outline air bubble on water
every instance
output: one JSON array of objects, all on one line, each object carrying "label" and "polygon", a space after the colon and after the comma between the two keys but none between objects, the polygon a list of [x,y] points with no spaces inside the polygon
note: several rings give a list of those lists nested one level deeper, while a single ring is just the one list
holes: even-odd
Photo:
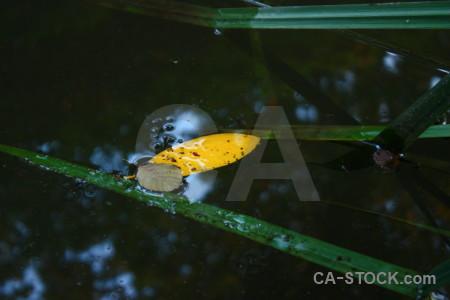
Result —
[{"label": "air bubble on water", "polygon": [[159,124],[163,122],[164,121],[160,118],[156,118],[152,120],[152,124]]},{"label": "air bubble on water", "polygon": [[159,133],[160,129],[161,128],[156,127],[152,127],[150,130],[151,133]]},{"label": "air bubble on water", "polygon": [[164,125],[163,129],[166,131],[171,131],[175,129],[175,127],[171,124],[168,124]]},{"label": "air bubble on water", "polygon": [[174,122],[175,120],[173,116],[166,116],[165,119],[165,121],[170,122]]},{"label": "air bubble on water", "polygon": [[217,35],[222,35],[223,31],[222,33],[222,30],[215,28],[214,30],[214,34]]},{"label": "air bubble on water", "polygon": [[169,135],[165,134],[167,135],[164,135],[161,137],[163,142],[165,143],[169,143],[170,144],[175,142],[176,138],[173,136]]},{"label": "air bubble on water", "polygon": [[[144,121],[139,131],[136,143],[136,153],[141,156],[145,155],[151,157],[157,154],[163,150],[176,144],[215,132],[216,127],[210,116],[203,111],[195,108],[191,105],[184,105],[179,104],[175,105],[169,105],[161,108],[155,111],[150,115]],[[154,147],[154,143],[162,144],[162,147]],[[160,129],[157,133],[155,128],[156,126]]]}]

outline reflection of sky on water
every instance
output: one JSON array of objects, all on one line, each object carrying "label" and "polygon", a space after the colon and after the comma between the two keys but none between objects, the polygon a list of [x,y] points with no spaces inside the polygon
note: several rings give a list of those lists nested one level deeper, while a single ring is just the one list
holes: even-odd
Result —
[{"label": "reflection of sky on water", "polygon": [[356,81],[356,76],[354,72],[349,70],[348,70],[343,73],[342,79],[335,80],[335,85],[337,90],[342,92],[351,93],[353,92]]},{"label": "reflection of sky on water", "polygon": [[197,202],[202,201],[211,190],[212,190],[215,179],[217,175],[217,171],[212,170],[205,172],[190,175],[190,176],[186,177],[186,181],[187,181],[189,185],[187,189],[183,194],[191,201]]},{"label": "reflection of sky on water", "polygon": [[53,150],[57,150],[61,147],[61,143],[58,141],[49,141],[41,144],[36,147],[36,150],[47,154],[51,152]]},{"label": "reflection of sky on water", "polygon": [[313,123],[318,120],[319,114],[319,113],[315,105],[311,105],[301,94],[295,91],[293,93],[293,98],[300,103],[295,107],[295,114],[298,120],[304,122],[308,122]]},{"label": "reflection of sky on water", "polygon": [[130,272],[125,272],[127,273],[122,273],[114,277],[106,279],[100,280],[95,280],[94,285],[95,289],[99,291],[107,291],[107,293],[100,298],[101,300],[118,299],[122,298],[121,295],[122,294],[128,299],[136,299],[138,295],[138,291],[134,286],[134,282],[135,276]]},{"label": "reflection of sky on water", "polygon": [[437,76],[432,76],[429,83],[429,88],[431,88],[435,86],[441,79],[441,77]]},{"label": "reflection of sky on water", "polygon": [[64,256],[67,261],[76,261],[86,263],[90,265],[91,269],[94,274],[101,274],[104,270],[105,262],[113,257],[116,251],[110,241],[105,241],[100,243],[92,245],[89,249],[77,253],[67,249]]},{"label": "reflection of sky on water", "polygon": [[386,52],[386,54],[383,58],[383,65],[385,69],[393,73],[397,73],[399,72],[398,63],[402,61],[402,57],[401,57],[396,54],[390,52]]},{"label": "reflection of sky on water", "polygon": [[205,118],[203,116],[199,116],[197,112],[193,111],[184,111],[177,116],[172,123],[175,128],[170,132],[174,135],[179,139],[186,141],[194,138],[198,133],[201,129],[203,124],[206,123],[201,119]]},{"label": "reflection of sky on water", "polygon": [[[16,299],[37,300],[42,299],[46,289],[44,284],[35,265],[29,264],[23,271],[21,278],[11,279],[7,280],[2,283],[0,281],[0,296],[10,297]],[[24,291],[29,291],[24,297]],[[21,297],[18,296],[21,295]]]},{"label": "reflection of sky on water", "polygon": [[103,146],[99,146],[95,147],[89,159],[92,164],[99,166],[101,171],[106,172],[111,172],[114,170],[119,170],[123,167],[123,163],[122,159],[125,158],[125,154],[117,149],[117,148],[111,145],[105,145]]},{"label": "reflection of sky on water", "polygon": [[113,259],[116,251],[111,241],[105,239],[105,241],[95,244],[83,251],[77,252],[70,250],[66,250],[64,254],[65,259],[69,262],[80,262],[90,265],[92,273],[97,277],[93,282],[93,286],[97,291],[106,292],[99,298],[104,300],[111,299],[119,299],[123,298],[130,299],[135,299],[140,295],[134,284],[135,277],[133,273],[129,272],[120,273],[114,276],[108,276],[104,275],[108,272],[107,263],[109,260]]},{"label": "reflection of sky on water", "polygon": [[[179,140],[184,142],[201,136],[211,134],[217,132],[217,130],[214,122],[208,114],[202,110],[191,105],[169,105],[158,109],[149,115],[144,121],[138,133],[135,150],[137,159],[144,157],[152,157],[156,154],[155,144],[159,143],[163,143],[163,136],[172,137],[177,145]],[[167,125],[171,125],[168,130]]]},{"label": "reflection of sky on water", "polygon": [[[64,254],[65,260],[70,263],[84,263],[90,266],[95,279],[93,281],[93,288],[101,294],[100,299],[137,299],[142,296],[145,297],[154,297],[156,292],[154,288],[147,286],[139,290],[135,286],[135,275],[131,272],[118,273],[117,275],[109,275],[108,273],[112,272],[107,265],[109,260],[113,259],[115,255],[115,248],[109,240],[92,245],[88,249],[77,252],[67,249]],[[10,279],[0,282],[0,298],[31,300],[36,300],[43,299],[47,289],[45,283],[42,279],[42,274],[39,273],[39,264],[31,263],[24,268],[22,274],[14,279]],[[192,269],[190,266],[185,264],[180,267],[180,274],[186,276],[190,274]],[[176,238],[176,234],[167,235],[167,241],[173,242]],[[158,246],[162,245],[164,239],[160,239],[163,241],[158,241]],[[76,282],[76,286],[82,283]]]},{"label": "reflection of sky on water", "polygon": [[385,123],[389,121],[390,121],[390,116],[389,118],[390,112],[389,106],[387,103],[383,102],[382,102],[379,104],[378,111],[380,117],[379,122],[381,123]]},{"label": "reflection of sky on water", "polygon": [[300,121],[309,122],[313,123],[313,122],[317,121],[319,114],[318,116],[318,111],[316,107],[312,105],[305,104],[301,104],[296,107],[295,112],[296,116]]}]

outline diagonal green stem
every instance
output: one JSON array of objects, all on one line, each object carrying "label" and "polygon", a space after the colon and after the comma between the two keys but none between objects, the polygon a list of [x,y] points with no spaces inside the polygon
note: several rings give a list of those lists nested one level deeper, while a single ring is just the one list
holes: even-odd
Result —
[{"label": "diagonal green stem", "polygon": [[443,114],[450,108],[450,75],[447,75],[410,106],[373,140],[373,143],[377,144],[381,147],[395,152],[400,153],[407,149],[419,136]]},{"label": "diagonal green stem", "polygon": [[207,7],[163,0],[148,0],[144,2],[136,0],[90,0],[94,2],[109,7],[135,13],[153,16],[175,21],[215,28],[249,28],[272,29],[298,29],[302,28],[323,29],[414,29],[445,29],[450,28],[450,3],[446,1],[412,2],[363,4],[327,5],[250,8],[223,8],[215,9]]},{"label": "diagonal green stem", "polygon": [[[12,155],[25,159],[29,162],[69,176],[78,178],[95,185],[138,200],[142,201],[171,213],[176,213],[200,222],[234,233],[279,250],[342,273],[351,272],[398,272],[398,279],[403,281],[405,276],[420,274],[419,272],[379,260],[281,227],[269,223],[256,218],[199,202],[190,203],[185,197],[168,193],[162,194],[152,194],[137,188],[135,183],[125,180],[120,180],[109,174],[48,156],[10,146],[0,145],[0,151]],[[412,284],[392,284],[375,282],[380,286],[411,297],[415,297],[419,286]]]}]

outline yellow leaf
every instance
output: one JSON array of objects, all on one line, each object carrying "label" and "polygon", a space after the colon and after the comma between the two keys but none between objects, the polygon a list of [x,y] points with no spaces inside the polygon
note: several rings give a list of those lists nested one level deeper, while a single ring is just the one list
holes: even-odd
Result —
[{"label": "yellow leaf", "polygon": [[223,133],[221,134],[215,134],[201,137],[176,145],[161,152],[150,160],[150,163],[169,163],[179,167],[182,171],[182,175],[185,176],[195,173],[203,172],[230,164],[240,159],[250,153],[258,145],[260,138],[255,136],[235,133]]}]

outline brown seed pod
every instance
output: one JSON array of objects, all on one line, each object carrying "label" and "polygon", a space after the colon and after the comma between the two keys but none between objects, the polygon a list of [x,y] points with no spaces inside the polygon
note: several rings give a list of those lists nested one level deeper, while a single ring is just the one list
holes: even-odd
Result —
[{"label": "brown seed pod", "polygon": [[171,164],[161,163],[150,163],[139,167],[136,176],[139,184],[146,189],[157,192],[166,192],[173,191],[181,185],[182,179],[182,173],[180,168]]}]

